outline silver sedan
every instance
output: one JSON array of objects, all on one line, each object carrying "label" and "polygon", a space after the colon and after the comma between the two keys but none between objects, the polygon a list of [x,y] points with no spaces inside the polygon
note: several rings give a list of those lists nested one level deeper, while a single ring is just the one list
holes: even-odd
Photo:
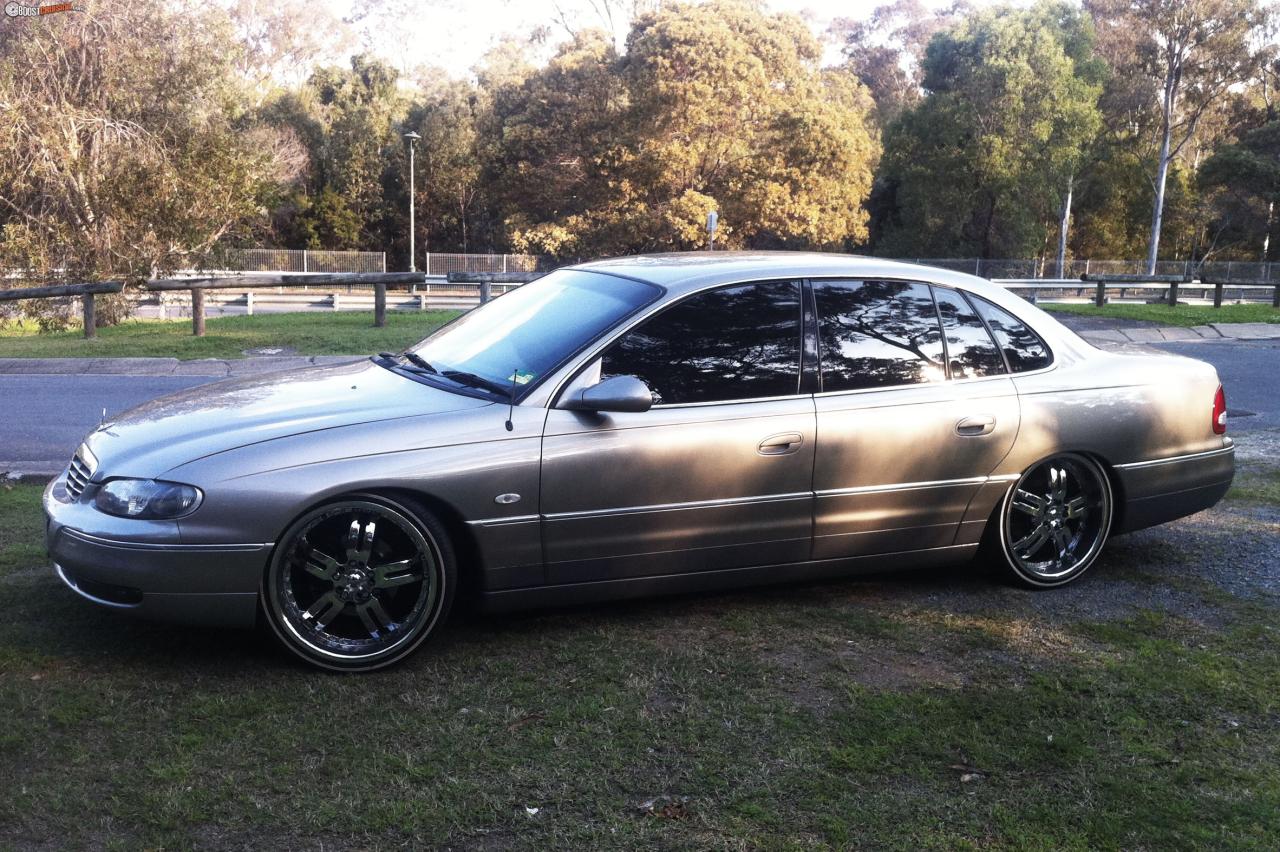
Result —
[{"label": "silver sedan", "polygon": [[45,495],[48,548],[62,581],[85,598],[114,609],[186,621],[247,626],[264,619],[287,648],[315,665],[344,670],[370,670],[404,658],[435,632],[462,588],[493,610],[802,580],[874,570],[987,560],[1020,584],[1047,589],[1075,580],[1095,562],[1108,537],[1212,507],[1227,491],[1235,469],[1221,385],[1212,366],[1186,358],[1097,351],[1043,312],[984,280],[936,269],[840,255],[703,253],[614,259],[562,269],[459,318],[411,349],[356,362],[204,386],[148,403],[93,431]]}]

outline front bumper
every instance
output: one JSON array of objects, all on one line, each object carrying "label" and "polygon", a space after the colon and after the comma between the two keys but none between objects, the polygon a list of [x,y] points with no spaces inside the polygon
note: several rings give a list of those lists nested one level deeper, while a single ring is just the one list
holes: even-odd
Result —
[{"label": "front bumper", "polygon": [[[139,541],[128,536],[131,520],[110,518],[84,504],[60,502],[52,496],[55,483],[45,493],[46,547],[58,577],[71,589],[93,603],[151,618],[195,624],[246,627],[255,624],[259,585],[272,545],[268,543],[187,545],[176,541]],[[138,526],[152,539],[157,538],[155,524]],[[92,525],[92,532],[82,529]]]}]

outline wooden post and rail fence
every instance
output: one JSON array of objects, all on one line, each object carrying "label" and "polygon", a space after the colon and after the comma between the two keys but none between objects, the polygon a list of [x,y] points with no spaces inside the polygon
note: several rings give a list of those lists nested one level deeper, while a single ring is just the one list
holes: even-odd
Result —
[{"label": "wooden post and rail fence", "polygon": [[[195,277],[151,280],[138,285],[139,289],[157,293],[184,291],[190,292],[193,336],[205,336],[205,293],[209,290],[232,289],[248,291],[251,305],[252,288],[369,285],[374,287],[374,327],[386,327],[387,287],[391,285],[424,286],[428,276],[422,272],[398,272],[394,273],[355,273],[268,275],[238,275],[199,278]],[[96,337],[96,295],[122,293],[124,282],[97,282],[0,290],[0,301],[72,297],[81,299],[83,308],[84,337]],[[492,299],[492,284],[522,284],[539,277],[539,273],[478,273],[456,272],[446,276],[449,283],[479,283],[479,299],[482,304]]]},{"label": "wooden post and rail fence", "polygon": [[[392,273],[326,273],[277,275],[253,274],[149,280],[138,285],[138,289],[158,293],[187,290],[191,295],[193,335],[205,335],[205,293],[209,290],[237,289],[246,291],[246,303],[252,311],[252,288],[321,287],[351,285],[372,286],[374,290],[374,327],[386,326],[387,286],[407,285],[412,288],[428,283],[428,275],[422,272],[396,272]],[[1280,282],[1269,280],[1232,280],[1210,276],[1123,274],[1108,275],[1086,273],[1078,279],[997,279],[993,281],[1014,290],[1030,290],[1032,302],[1036,292],[1043,289],[1082,289],[1093,284],[1093,303],[1100,307],[1107,304],[1107,289],[1140,290],[1156,288],[1166,291],[1162,300],[1176,306],[1182,287],[1213,288],[1213,307],[1221,308],[1226,288],[1270,289],[1273,307],[1280,308]],[[17,289],[0,289],[0,302],[30,299],[75,297],[82,300],[84,336],[89,339],[96,335],[96,295],[121,293],[125,288],[124,282],[105,282],[66,284]],[[493,297],[493,284],[522,284],[541,276],[538,272],[451,272],[445,277],[448,283],[479,284],[479,303],[486,303]]]}]

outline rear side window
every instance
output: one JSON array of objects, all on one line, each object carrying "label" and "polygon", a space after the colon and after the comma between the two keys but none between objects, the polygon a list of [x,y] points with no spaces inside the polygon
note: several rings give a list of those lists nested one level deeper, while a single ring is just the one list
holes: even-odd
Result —
[{"label": "rear side window", "polygon": [[1009,313],[980,297],[970,295],[970,299],[987,324],[1013,372],[1023,372],[1045,368],[1051,365],[1052,357],[1047,345],[1028,327]]},{"label": "rear side window", "polygon": [[823,391],[838,391],[936,382],[945,380],[941,331],[929,285],[919,283],[892,281],[814,281],[813,286],[818,312]]},{"label": "rear side window", "polygon": [[1005,373],[1004,361],[982,321],[976,312],[958,291],[935,287],[933,291],[941,321],[951,379],[965,379],[997,375]]},{"label": "rear side window", "polygon": [[656,403],[665,404],[716,402],[793,395],[799,392],[801,353],[801,288],[799,282],[772,282],[724,288],[695,295],[650,319],[620,338],[603,356],[602,378],[618,375],[634,375],[648,383]]}]

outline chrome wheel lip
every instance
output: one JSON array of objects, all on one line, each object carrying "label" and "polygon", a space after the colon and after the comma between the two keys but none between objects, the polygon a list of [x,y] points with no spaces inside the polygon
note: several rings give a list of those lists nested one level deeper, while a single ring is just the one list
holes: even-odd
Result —
[{"label": "chrome wheel lip", "polygon": [[[1020,578],[1032,585],[1043,587],[1061,586],[1083,574],[1099,556],[1109,535],[1114,513],[1113,494],[1109,478],[1097,462],[1085,456],[1074,453],[1062,453],[1033,464],[1010,488],[1003,502],[1000,520],[1000,543],[1007,561]],[[1019,494],[1028,491],[1023,486],[1048,466],[1057,463],[1088,471],[1097,490],[1097,500],[1089,505],[1089,509],[1098,513],[1100,522],[1087,549],[1080,555],[1073,559],[1069,567],[1054,571],[1036,570],[1035,565],[1052,564],[1052,560],[1029,562],[1018,554],[1012,541],[1011,518]],[[1075,531],[1070,546],[1074,548],[1080,545],[1081,531]]]},{"label": "chrome wheel lip", "polygon": [[[369,670],[393,662],[415,647],[432,629],[439,618],[446,595],[443,556],[435,539],[414,517],[412,513],[395,503],[381,498],[358,496],[320,506],[309,511],[289,526],[273,553],[263,580],[262,598],[273,630],[288,644],[293,646],[314,664],[337,670]],[[413,539],[419,550],[417,558],[423,561],[423,598],[409,615],[417,621],[410,623],[406,619],[403,637],[364,653],[344,653],[330,649],[308,637],[288,615],[277,594],[281,572],[289,569],[288,561],[301,532],[311,528],[318,522],[342,514],[356,511],[375,514],[388,518]],[[379,573],[371,567],[366,573],[371,576]],[[294,609],[301,609],[295,602]]]}]

